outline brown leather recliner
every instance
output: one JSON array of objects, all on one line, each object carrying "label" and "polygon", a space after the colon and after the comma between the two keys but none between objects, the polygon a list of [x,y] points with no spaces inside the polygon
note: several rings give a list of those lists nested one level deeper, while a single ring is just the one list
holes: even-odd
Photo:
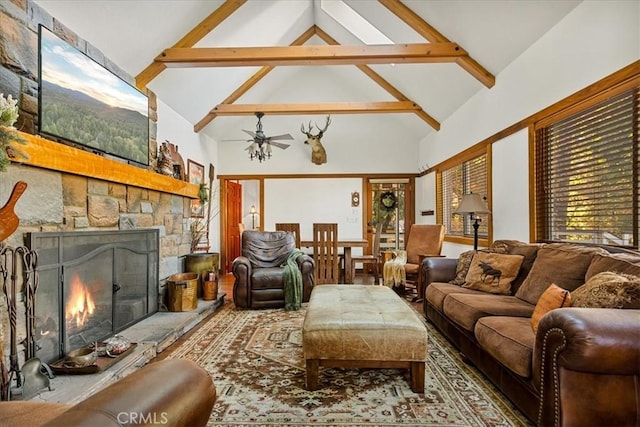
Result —
[{"label": "brown leather recliner", "polygon": [[[263,231],[247,230],[242,235],[242,255],[236,258],[232,264],[232,272],[235,277],[233,293],[233,299],[236,306],[242,308],[260,309],[265,308],[280,308],[285,306],[284,285],[284,266],[291,252],[296,249],[294,237],[292,233],[280,231]],[[303,291],[303,302],[308,302],[314,283],[314,260],[306,254],[301,254],[295,259],[302,275]]]},{"label": "brown leather recliner", "polygon": [[45,402],[39,399],[0,402],[0,426],[44,426],[48,427],[67,426],[81,427],[88,426],[126,426],[159,425],[172,427],[189,426],[206,426],[216,399],[216,388],[208,372],[191,360],[183,359],[168,359],[151,363],[113,383],[81,402],[74,405],[61,403]]}]

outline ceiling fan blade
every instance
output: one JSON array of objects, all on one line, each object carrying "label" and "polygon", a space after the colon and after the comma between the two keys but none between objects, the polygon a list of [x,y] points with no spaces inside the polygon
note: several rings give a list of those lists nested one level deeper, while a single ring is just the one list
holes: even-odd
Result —
[{"label": "ceiling fan blade", "polygon": [[279,148],[284,149],[288,148],[291,145],[287,144],[276,142],[269,140],[268,143]]},{"label": "ceiling fan blade", "polygon": [[256,134],[254,132],[242,129],[242,131],[248,134],[253,138],[257,137],[256,136]]},{"label": "ceiling fan blade", "polygon": [[294,138],[289,134],[281,134],[283,135],[279,135],[267,137],[268,140],[272,141],[277,139],[278,140],[294,140]]},{"label": "ceiling fan blade", "polygon": [[246,139],[247,138],[243,139],[226,139],[220,140],[223,142],[251,142],[254,140],[250,139]]}]

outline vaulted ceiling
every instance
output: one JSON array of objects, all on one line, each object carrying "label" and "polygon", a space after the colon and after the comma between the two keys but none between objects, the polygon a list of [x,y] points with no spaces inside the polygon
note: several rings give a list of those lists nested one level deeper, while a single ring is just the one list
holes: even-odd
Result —
[{"label": "vaulted ceiling", "polygon": [[240,129],[254,129],[254,111],[264,111],[266,133],[289,133],[299,137],[300,122],[320,121],[327,111],[334,113],[333,129],[349,129],[349,140],[358,139],[353,129],[384,125],[393,128],[398,138],[420,141],[431,132],[437,132],[442,123],[478,91],[487,90],[500,81],[500,72],[575,7],[581,1],[499,0],[205,0],[130,0],[108,1],[36,0],[38,4],[80,36],[99,49],[112,61],[136,78],[138,86],[151,88],[162,101],[193,125],[195,132],[203,132],[218,141],[242,137]]}]

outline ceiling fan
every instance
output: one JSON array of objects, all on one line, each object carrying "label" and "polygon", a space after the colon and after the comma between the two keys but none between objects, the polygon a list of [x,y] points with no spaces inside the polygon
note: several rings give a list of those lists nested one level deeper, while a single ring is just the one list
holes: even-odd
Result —
[{"label": "ceiling fan", "polygon": [[289,134],[285,134],[273,136],[266,136],[263,131],[261,119],[265,114],[261,112],[256,112],[255,114],[258,119],[255,132],[243,129],[244,132],[250,135],[252,139],[245,140],[252,143],[245,149],[249,151],[250,158],[252,161],[255,157],[261,162],[271,157],[272,150],[271,147],[272,145],[282,149],[288,148],[291,145],[278,142],[275,140],[293,140],[294,138]]}]

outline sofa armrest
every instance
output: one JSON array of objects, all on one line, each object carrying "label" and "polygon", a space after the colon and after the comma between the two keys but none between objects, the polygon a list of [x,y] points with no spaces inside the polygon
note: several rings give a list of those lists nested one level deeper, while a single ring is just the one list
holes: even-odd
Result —
[{"label": "sofa armrest", "polygon": [[216,397],[216,391],[210,375],[193,361],[185,359],[170,359],[152,363],[117,381],[48,422],[45,426],[102,426],[147,425],[156,424],[166,426],[205,426],[210,416]]},{"label": "sofa armrest", "polygon": [[251,291],[250,287],[252,270],[251,261],[246,257],[240,256],[235,258],[231,266],[231,270],[235,278],[233,289],[233,301],[236,306],[242,308],[249,308],[251,303],[250,299]]},{"label": "sofa armrest", "polygon": [[448,282],[456,277],[456,269],[458,261],[457,258],[435,257],[428,257],[422,263],[424,288],[425,292],[428,285],[433,282]]},{"label": "sofa armrest", "polygon": [[[601,402],[595,402],[591,399],[577,397],[563,403],[563,396],[575,394],[576,386],[584,391],[593,390],[590,396],[596,396],[595,390],[606,395],[608,400],[622,406],[617,412],[633,417],[639,416],[634,397],[640,395],[640,387],[636,379],[640,373],[640,310],[585,308],[562,308],[550,311],[541,319],[536,336],[533,360],[533,381],[540,393],[540,407],[538,423],[542,425],[563,425],[570,424],[578,419],[590,419],[597,423],[599,415],[594,413],[598,406],[608,406]],[[632,402],[626,405],[627,399],[632,396]],[[592,382],[598,377],[598,384]]]}]

